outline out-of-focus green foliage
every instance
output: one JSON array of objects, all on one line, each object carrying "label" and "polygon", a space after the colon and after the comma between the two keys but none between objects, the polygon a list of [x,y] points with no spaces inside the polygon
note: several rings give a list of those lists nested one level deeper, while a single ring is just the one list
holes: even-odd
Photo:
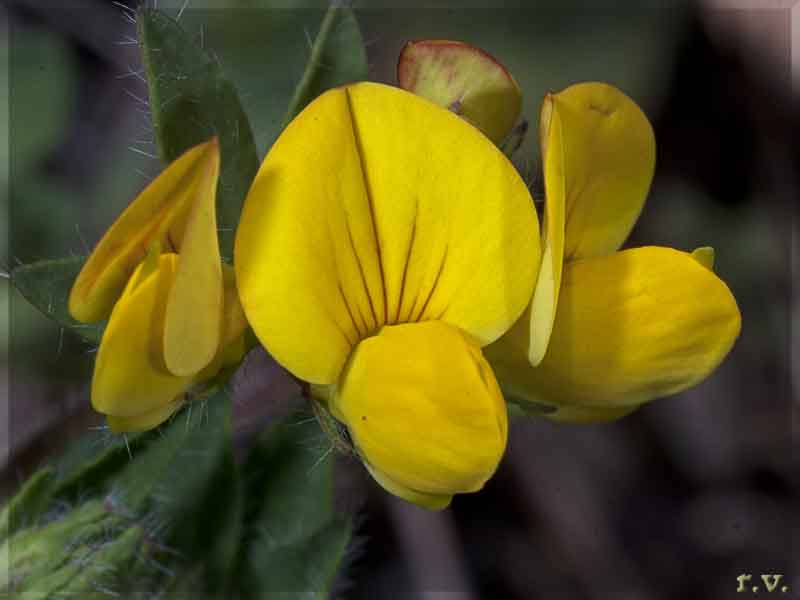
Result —
[{"label": "out-of-focus green foliage", "polygon": [[[0,158],[7,165],[10,156],[4,153],[8,149],[13,157],[12,169],[14,177],[28,174],[45,155],[50,153],[65,133],[74,108],[75,66],[70,52],[65,40],[51,33],[42,30],[20,29],[15,31],[10,45],[0,44],[0,60],[9,66],[9,79],[15,98],[24,98],[24,102],[12,102],[10,108],[10,128],[9,145],[4,145]],[[9,182],[2,180],[4,190]]]},{"label": "out-of-focus green foliage", "polygon": [[[1,248],[0,263],[6,273],[15,258],[10,252],[12,239],[28,244],[27,238],[32,238],[32,243],[46,248],[57,244],[64,229],[64,216],[72,209],[57,202],[48,194],[41,194],[39,203],[12,202],[10,192],[19,197],[29,185],[39,164],[52,152],[65,133],[74,107],[75,66],[65,41],[58,36],[46,31],[21,28],[13,30],[13,36],[4,30],[0,51],[0,70],[7,92],[0,100],[0,112],[7,142],[0,146],[0,208],[7,217],[0,225]],[[11,319],[14,335],[38,334],[43,328],[42,320],[32,315],[26,315],[31,318]],[[13,291],[4,283],[0,288],[0,309],[10,316]],[[0,323],[0,335],[5,334],[4,339],[10,339],[12,330],[4,318]],[[47,219],[41,220],[42,213],[49,212]]]}]

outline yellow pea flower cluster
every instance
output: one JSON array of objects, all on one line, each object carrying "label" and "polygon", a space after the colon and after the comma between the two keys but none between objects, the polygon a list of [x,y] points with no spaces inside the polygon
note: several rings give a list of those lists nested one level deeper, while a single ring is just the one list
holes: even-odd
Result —
[{"label": "yellow pea flower cluster", "polygon": [[[334,417],[346,426],[356,451],[375,480],[390,492],[432,510],[448,506],[454,494],[479,490],[495,471],[505,450],[508,426],[504,393],[519,403],[551,407],[547,417],[576,423],[616,419],[655,397],[677,393],[708,376],[730,350],[740,330],[740,314],[728,287],[713,272],[713,251],[703,248],[691,253],[656,246],[618,251],[641,211],[654,171],[655,143],[649,122],[635,103],[617,89],[603,83],[582,83],[546,97],[541,109],[540,138],[546,188],[542,228],[528,187],[495,142],[507,134],[515,119],[492,110],[491,99],[518,112],[519,87],[482,54],[449,80],[472,91],[463,106],[468,120],[452,111],[453,95],[424,70],[429,54],[437,74],[456,65],[464,43],[434,42],[422,49],[406,48],[405,82],[421,82],[417,93],[374,83],[352,84],[323,93],[288,125],[264,160],[247,196],[235,240],[234,275],[220,262],[213,214],[219,156],[214,141],[188,151],[147,188],[103,238],[75,284],[69,308],[79,320],[110,319],[99,350],[91,400],[117,430],[152,427],[178,408],[182,393],[226,364],[242,360],[245,318],[262,344],[283,367],[310,385]],[[481,96],[469,78],[493,68],[489,96]],[[457,53],[442,62],[439,51]]]}]

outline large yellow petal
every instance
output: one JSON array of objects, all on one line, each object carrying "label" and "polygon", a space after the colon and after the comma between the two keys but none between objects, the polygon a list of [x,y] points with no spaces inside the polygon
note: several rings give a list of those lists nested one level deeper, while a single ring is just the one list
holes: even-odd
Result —
[{"label": "large yellow petal", "polygon": [[211,142],[213,150],[206,153],[196,184],[181,241],[176,277],[167,301],[164,338],[164,359],[168,370],[176,375],[191,375],[198,372],[210,363],[217,352],[220,341],[223,297],[222,267],[217,234],[216,213],[216,194],[220,163],[216,139]]},{"label": "large yellow petal", "polygon": [[380,483],[391,492],[427,506],[440,505],[452,494],[477,491],[494,472],[505,449],[507,433],[507,416],[505,404],[494,376],[475,341],[458,329],[440,321],[384,326],[377,335],[359,342],[330,404],[331,413],[347,425],[356,447]]},{"label": "large yellow petal", "polygon": [[541,147],[545,186],[545,205],[544,212],[542,261],[530,309],[530,326],[528,359],[532,366],[537,366],[544,357],[552,331],[559,297],[564,257],[565,231],[565,197],[564,154],[563,131],[560,113],[552,109],[553,102],[552,95],[547,95],[542,106],[540,123],[542,128]]},{"label": "large yellow petal", "polygon": [[268,154],[248,195],[236,238],[235,263],[241,302],[255,333],[275,358],[297,376],[317,384],[335,383],[353,346],[386,324],[439,319],[466,330],[483,345],[496,339],[515,321],[531,297],[539,261],[538,221],[527,188],[511,164],[488,139],[450,112],[412,94],[383,85],[364,83],[328,91],[313,102],[290,124]]},{"label": "large yellow petal", "polygon": [[[563,131],[563,151],[566,205],[566,258],[579,258],[608,254],[618,249],[627,237],[642,209],[653,175],[655,163],[655,140],[649,121],[639,107],[621,91],[605,83],[590,82],[573,85],[556,94],[551,94],[543,107],[542,117],[551,112],[559,115]],[[556,151],[557,140],[550,138],[549,142],[543,139],[546,155]],[[547,138],[547,119],[542,120],[540,135]],[[549,188],[554,183],[546,181],[551,174],[545,171],[545,185]]]},{"label": "large yellow petal", "polygon": [[[171,253],[158,255],[156,267],[141,279],[136,271],[113,310],[99,347],[92,383],[91,398],[93,407],[99,412],[116,417],[138,417],[152,411],[158,411],[173,402],[191,386],[192,378],[175,376],[167,370],[163,357],[163,336],[166,301],[175,279],[178,266],[178,255]],[[137,270],[149,268],[149,261],[144,261]]]},{"label": "large yellow petal", "polygon": [[131,275],[146,253],[148,247],[153,240],[158,240],[163,248],[178,248],[182,231],[174,226],[176,221],[184,220],[186,209],[192,200],[197,178],[202,176],[209,153],[218,153],[217,141],[213,140],[190,149],[168,166],[125,210],[106,232],[89,257],[71,289],[69,301],[69,312],[77,320],[83,322],[94,322],[107,318]]},{"label": "large yellow petal", "polygon": [[401,87],[453,111],[477,127],[496,143],[502,141],[510,131],[520,114],[522,102],[522,93],[514,78],[496,59],[484,51],[463,42],[447,40],[422,40],[408,43],[401,52],[397,68],[398,83]]},{"label": "large yellow petal", "polygon": [[574,261],[566,264],[555,326],[545,358],[538,367],[532,368],[527,361],[527,323],[517,324],[497,343],[487,348],[486,353],[504,390],[513,398],[554,406],[581,407],[587,409],[633,408],[652,399],[677,393],[699,383],[717,367],[730,350],[740,331],[740,314],[734,298],[725,283],[691,254],[667,248],[645,247],[623,251],[609,256]]}]

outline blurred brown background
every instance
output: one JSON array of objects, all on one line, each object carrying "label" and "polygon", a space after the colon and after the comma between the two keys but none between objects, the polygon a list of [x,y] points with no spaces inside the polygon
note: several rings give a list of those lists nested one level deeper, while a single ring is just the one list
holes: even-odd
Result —
[{"label": "blurred brown background", "polygon": [[[796,319],[800,305],[792,286],[798,275],[797,211],[799,167],[797,81],[800,10],[793,2],[586,2],[573,1],[494,5],[439,2],[432,8],[356,3],[375,79],[394,83],[393,64],[405,40],[431,37],[464,39],[489,51],[505,63],[523,87],[532,140],[543,92],[589,78],[614,82],[642,105],[654,125],[658,147],[657,171],[646,209],[627,245],[662,244],[688,250],[706,244],[717,248],[717,271],[731,286],[743,312],[743,332],[729,359],[709,380],[685,394],[658,401],[616,424],[566,427],[537,419],[513,424],[508,452],[498,472],[481,493],[456,498],[450,510],[432,514],[395,500],[374,485],[357,462],[342,457],[338,478],[341,507],[356,514],[358,537],[338,587],[342,598],[726,599],[746,597],[736,593],[738,574],[784,574],[785,597],[800,597],[800,571],[793,544],[798,532],[798,470],[794,455],[798,374]],[[4,265],[86,252],[113,218],[158,170],[132,22],[121,5],[99,0],[60,2],[14,0],[0,7],[4,58],[6,150],[2,170],[8,244]],[[28,474],[100,420],[87,406],[93,349],[62,332],[4,286],[0,299],[9,312],[0,375],[3,396],[2,493],[6,498]],[[325,2],[268,4],[281,10],[255,10],[259,2],[189,2],[180,21],[214,52],[240,92],[262,154],[277,134],[279,122],[308,54],[307,34],[314,36]],[[262,352],[254,354],[237,380],[237,415],[243,445],[294,392],[292,383]],[[537,160],[531,139],[516,157],[520,163]],[[184,3],[159,3],[176,16]]]}]

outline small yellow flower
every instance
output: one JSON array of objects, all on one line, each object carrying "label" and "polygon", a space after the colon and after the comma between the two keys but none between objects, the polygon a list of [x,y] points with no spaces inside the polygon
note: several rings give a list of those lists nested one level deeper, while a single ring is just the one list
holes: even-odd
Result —
[{"label": "small yellow flower", "polygon": [[453,494],[478,490],[496,469],[506,444],[507,414],[500,390],[480,348],[498,339],[520,317],[533,292],[540,257],[538,221],[529,191],[511,164],[483,134],[450,112],[405,91],[379,84],[361,83],[325,92],[288,125],[265,159],[246,200],[236,238],[235,265],[241,303],[254,332],[275,359],[296,376],[318,386],[327,386],[328,407],[348,428],[356,448],[373,477],[390,492],[431,509],[447,506]]},{"label": "small yellow flower", "polygon": [[74,318],[85,323],[108,319],[97,355],[92,384],[92,407],[107,416],[110,427],[116,431],[144,430],[157,426],[178,409],[188,388],[213,377],[223,366],[239,361],[244,351],[243,334],[246,324],[236,291],[233,270],[221,263],[217,238],[215,198],[219,171],[219,148],[216,139],[188,150],[160,174],[130,205],[104,235],[84,265],[70,293],[69,308]]},{"label": "small yellow flower", "polygon": [[654,246],[618,251],[639,216],[653,175],[655,162],[655,141],[649,122],[637,105],[616,88],[602,83],[580,83],[545,98],[540,115],[540,140],[546,196],[543,230],[543,256],[535,293],[526,313],[503,338],[485,350],[505,392],[525,405],[528,401],[556,409],[546,416],[560,421],[591,422],[608,420],[623,416],[649,400],[682,391],[704,380],[726,357],[740,331],[740,313],[730,289],[713,272],[713,249],[701,248],[692,253]]}]

